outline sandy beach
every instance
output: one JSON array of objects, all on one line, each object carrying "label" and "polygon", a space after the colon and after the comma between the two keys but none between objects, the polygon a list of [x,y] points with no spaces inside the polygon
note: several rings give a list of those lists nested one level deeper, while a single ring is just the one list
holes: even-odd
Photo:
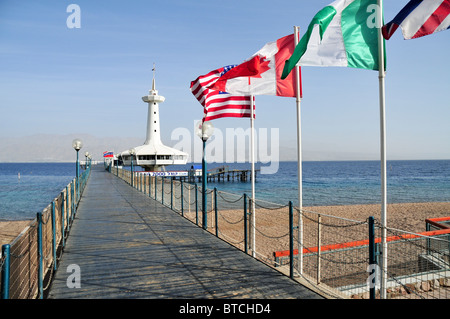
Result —
[{"label": "sandy beach", "polygon": [[[450,216],[450,202],[428,202],[426,203],[407,203],[389,204],[387,210],[387,224],[388,228],[409,232],[417,233],[426,232],[426,226],[425,220],[429,218],[444,217]],[[288,211],[287,207],[277,210],[264,209],[256,207],[256,245],[258,253],[262,258],[272,259],[273,251],[285,250],[289,249],[288,236]],[[367,221],[368,217],[372,216],[381,224],[381,205],[369,205],[327,206],[304,207],[305,211],[315,212],[312,214],[306,213],[305,232],[311,232],[311,234],[304,234],[308,237],[312,237],[310,242],[305,242],[306,246],[316,246],[315,240],[316,222],[311,222],[308,218],[316,218],[317,213],[338,217],[360,222]],[[243,250],[243,219],[241,210],[225,210],[219,212],[219,236]],[[342,228],[324,227],[324,236],[322,244],[328,244],[341,243],[368,238],[367,223],[358,227]],[[213,212],[208,215],[208,229],[211,233],[215,233]],[[327,224],[341,223],[341,219],[327,218],[321,221]],[[187,218],[194,222],[195,213],[184,213]],[[296,217],[293,224],[297,223]],[[394,234],[390,231],[388,235]]]},{"label": "sandy beach", "polygon": [[12,242],[32,221],[33,220],[23,220],[21,221],[0,221],[0,245],[8,244]]},{"label": "sandy beach", "polygon": [[[404,203],[388,204],[387,211],[387,227],[393,228],[416,233],[426,231],[425,226],[425,219],[450,216],[450,202],[430,202],[426,203]],[[353,205],[351,206],[327,206],[309,207],[305,209],[320,213],[361,221],[365,220],[371,216],[381,221],[381,205]]]},{"label": "sandy beach", "polygon": [[[288,209],[284,207],[278,210],[260,208],[256,209],[256,245],[257,257],[272,265],[274,261],[273,256],[274,251],[289,250],[288,235]],[[418,233],[426,231],[425,218],[450,217],[450,202],[431,202],[427,203],[412,203],[388,204],[388,227],[404,231]],[[303,209],[314,213],[305,213],[305,216],[317,216],[317,212],[325,218],[324,225],[338,223],[345,217],[345,222],[357,221],[364,222],[371,215],[380,222],[380,205],[351,205],[349,206],[327,206],[307,207]],[[219,212],[219,237],[242,250],[244,249],[243,240],[243,212],[239,210],[224,210]],[[353,240],[367,239],[367,224],[356,223],[357,227],[344,228],[324,226],[326,230],[322,236],[323,240],[322,244],[343,243]],[[11,243],[25,228],[31,224],[31,220],[23,221],[0,221],[0,245]],[[315,231],[317,227],[316,222],[311,219],[305,221],[305,247],[313,247],[317,245]],[[208,216],[208,231],[215,235],[215,224],[214,215],[212,211]],[[195,223],[195,212],[185,211],[184,216]],[[444,299],[449,289],[445,290],[439,289],[435,291],[444,291]],[[339,274],[345,273],[344,268],[339,268]],[[354,266],[349,264],[352,271]],[[311,265],[313,272],[315,266]],[[362,298],[359,294],[356,298]],[[323,269],[328,269],[325,265]]]},{"label": "sandy beach", "polygon": [[[412,203],[388,204],[388,227],[394,228],[410,232],[425,232],[425,219],[432,218],[450,216],[450,202],[430,202],[428,203]],[[364,221],[370,216],[374,216],[376,219],[381,220],[380,211],[380,205],[352,205],[348,206],[327,206],[305,207],[304,209],[323,214],[346,218],[357,221]],[[31,223],[31,219],[22,221],[0,221],[0,241],[1,245],[12,242],[22,231],[26,227]],[[280,221],[278,214],[264,214],[264,222],[260,219],[257,220],[260,226],[262,222],[266,225],[277,225]],[[230,211],[226,215],[231,220],[235,220],[242,214],[239,210],[234,213]],[[274,235],[280,232],[274,227],[267,227],[266,231],[270,234]],[[234,228],[232,224],[221,223],[222,226],[229,228]],[[236,224],[237,231],[240,231],[241,225]]]}]

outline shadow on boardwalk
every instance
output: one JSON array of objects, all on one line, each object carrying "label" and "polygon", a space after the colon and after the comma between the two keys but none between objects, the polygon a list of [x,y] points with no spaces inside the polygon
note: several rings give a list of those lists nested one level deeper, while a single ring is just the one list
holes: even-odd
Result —
[{"label": "shadow on boardwalk", "polygon": [[[162,299],[223,298],[282,299],[294,298],[307,299],[321,299],[321,296],[244,253],[193,224],[168,208],[132,188],[122,180],[97,167],[92,172],[82,198],[56,274],[49,290],[48,299],[71,298],[81,299],[90,298],[112,299],[117,298],[158,298]],[[74,278],[77,273],[74,269],[79,269],[80,288],[69,288],[67,282]]]}]

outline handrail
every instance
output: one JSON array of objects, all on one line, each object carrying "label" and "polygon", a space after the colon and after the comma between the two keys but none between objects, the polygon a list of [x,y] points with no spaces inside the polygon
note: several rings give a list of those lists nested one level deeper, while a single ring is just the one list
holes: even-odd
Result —
[{"label": "handrail", "polygon": [[[58,261],[63,250],[59,248],[64,246],[79,203],[90,175],[90,165],[78,177],[78,184],[75,177],[48,206],[36,214],[36,218],[13,240],[8,245],[3,245],[2,250],[9,255],[1,257],[3,261],[0,265],[1,279],[1,294],[0,299],[27,299],[42,298],[57,268]],[[27,278],[23,278],[23,271],[28,272]],[[44,288],[44,279],[48,283]],[[76,189],[79,184],[79,191]]]}]

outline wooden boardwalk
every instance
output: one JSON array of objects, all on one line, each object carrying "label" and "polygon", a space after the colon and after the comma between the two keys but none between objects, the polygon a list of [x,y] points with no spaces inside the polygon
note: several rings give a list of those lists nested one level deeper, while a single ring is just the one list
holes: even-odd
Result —
[{"label": "wooden boardwalk", "polygon": [[[249,256],[194,224],[168,208],[132,188],[122,180],[98,167],[94,167],[83,195],[62,256],[47,297],[53,299],[71,299],[100,298],[104,299],[129,298],[187,299],[200,298],[212,299],[219,298],[285,299],[289,298],[312,299],[322,299],[319,295],[275,270]],[[67,280],[77,274],[72,265],[78,266],[81,287],[68,288]]]}]

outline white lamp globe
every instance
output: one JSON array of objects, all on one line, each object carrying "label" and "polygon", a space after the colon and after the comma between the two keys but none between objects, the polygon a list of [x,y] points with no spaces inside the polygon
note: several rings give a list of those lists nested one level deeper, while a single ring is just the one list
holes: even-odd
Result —
[{"label": "white lamp globe", "polygon": [[74,139],[72,143],[72,147],[77,151],[78,151],[82,148],[83,144],[81,140],[79,139]]}]

